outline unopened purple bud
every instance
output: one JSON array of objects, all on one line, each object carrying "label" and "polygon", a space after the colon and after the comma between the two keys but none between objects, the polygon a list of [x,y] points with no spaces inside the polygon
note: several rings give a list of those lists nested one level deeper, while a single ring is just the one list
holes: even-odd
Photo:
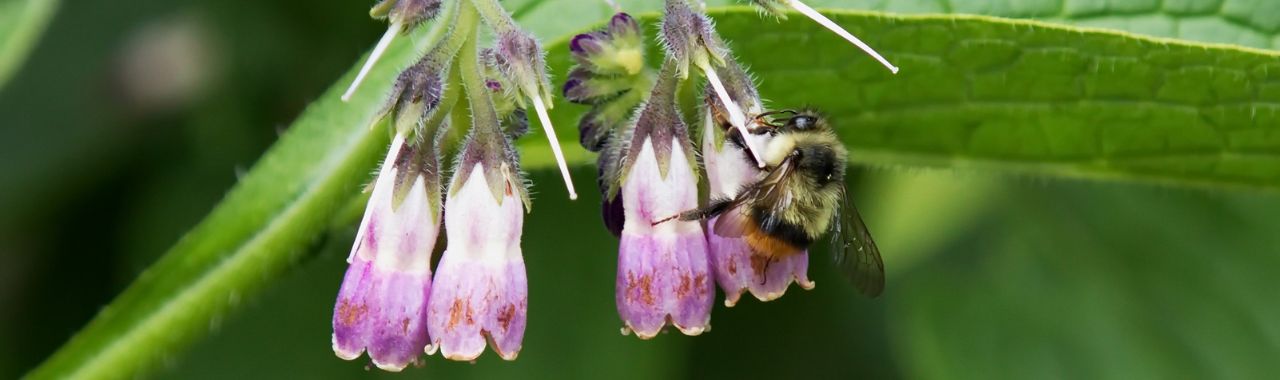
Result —
[{"label": "unopened purple bud", "polygon": [[[397,129],[410,128],[417,125],[416,122],[427,116],[439,106],[443,90],[444,82],[440,69],[431,65],[427,60],[423,60],[418,63],[407,68],[399,74],[382,112],[394,114],[396,122],[409,122],[408,126],[398,126]],[[406,129],[400,132],[408,132]]]},{"label": "unopened purple bud", "polygon": [[607,153],[601,153],[598,158],[598,172],[597,183],[601,191],[602,207],[602,216],[606,229],[616,237],[620,237],[624,226],[625,218],[625,211],[623,207],[622,193],[615,194],[612,198],[609,193],[610,185],[610,165],[615,165],[612,158]]},{"label": "unopened purple bud", "polygon": [[611,36],[618,39],[639,39],[642,35],[642,29],[635,19],[628,14],[620,12],[614,15],[611,19],[608,27],[608,31]]},{"label": "unopened purple bud", "polygon": [[644,49],[641,29],[634,19],[627,15],[620,13],[613,18],[609,26],[605,29],[577,35],[570,42],[572,57],[578,65],[596,75],[609,76],[619,75],[624,76],[634,76],[644,71]]},{"label": "unopened purple bud", "polygon": [[370,15],[377,19],[387,18],[393,23],[401,25],[403,32],[407,32],[423,22],[432,19],[438,14],[441,7],[441,0],[383,0],[374,6],[370,11]]},{"label": "unopened purple bud", "polygon": [[496,63],[511,81],[528,97],[544,96],[538,87],[545,87],[548,82],[545,72],[545,64],[542,50],[535,37],[515,29],[500,34],[494,51]]},{"label": "unopened purple bud", "polygon": [[695,12],[686,1],[667,1],[661,29],[666,49],[671,58],[677,62],[679,73],[683,76],[688,74],[688,65],[692,62],[699,60],[710,62],[719,63],[728,52],[726,47],[715,32],[710,18],[703,14]]},{"label": "unopened purple bud", "polygon": [[572,53],[584,56],[589,56],[600,53],[604,50],[602,38],[608,38],[603,36],[598,31],[591,33],[585,33],[576,35],[570,42],[570,49]]},{"label": "unopened purple bud", "polygon": [[603,149],[610,131],[600,122],[596,109],[591,109],[579,119],[579,131],[580,145],[589,151],[597,152]]}]

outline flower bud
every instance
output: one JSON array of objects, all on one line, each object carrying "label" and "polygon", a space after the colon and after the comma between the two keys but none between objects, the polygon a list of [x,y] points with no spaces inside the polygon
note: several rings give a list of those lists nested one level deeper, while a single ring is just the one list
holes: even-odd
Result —
[{"label": "flower bud", "polygon": [[704,14],[695,12],[685,0],[667,0],[661,29],[664,43],[669,58],[676,62],[679,75],[687,78],[689,71],[689,64],[702,62],[719,65],[728,53],[728,48],[715,32],[712,21]]},{"label": "flower bud", "polygon": [[438,14],[441,7],[441,0],[383,0],[370,9],[370,16],[376,19],[387,19],[393,24],[401,25],[401,33],[406,33],[422,23],[433,18]]}]

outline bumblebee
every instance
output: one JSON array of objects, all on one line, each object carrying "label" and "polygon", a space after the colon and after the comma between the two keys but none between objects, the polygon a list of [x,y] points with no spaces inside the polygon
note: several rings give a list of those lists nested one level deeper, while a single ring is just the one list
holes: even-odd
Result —
[{"label": "bumblebee", "polygon": [[[831,245],[835,261],[843,274],[865,295],[876,298],[884,289],[883,261],[868,229],[845,189],[845,170],[847,162],[847,151],[825,118],[812,110],[794,111],[789,110],[763,113],[752,120],[751,134],[768,135],[761,155],[766,164],[760,180],[744,185],[733,198],[713,199],[706,207],[687,211],[653,224],[676,218],[688,221],[719,217],[711,230],[722,237],[742,237],[753,250],[753,254],[766,257],[769,262],[802,252],[831,229]],[[729,129],[729,140],[746,150],[741,135]]]}]

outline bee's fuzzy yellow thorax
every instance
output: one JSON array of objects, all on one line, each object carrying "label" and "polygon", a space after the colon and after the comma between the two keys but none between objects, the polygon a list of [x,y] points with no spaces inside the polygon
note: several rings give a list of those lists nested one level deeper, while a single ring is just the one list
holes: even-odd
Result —
[{"label": "bee's fuzzy yellow thorax", "polygon": [[761,156],[767,165],[771,167],[775,167],[783,162],[795,147],[796,142],[792,134],[780,134],[769,140]]}]

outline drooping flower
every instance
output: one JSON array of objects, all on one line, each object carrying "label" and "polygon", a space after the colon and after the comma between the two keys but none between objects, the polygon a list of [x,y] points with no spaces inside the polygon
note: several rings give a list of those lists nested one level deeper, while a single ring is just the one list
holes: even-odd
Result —
[{"label": "drooping flower", "polygon": [[335,307],[333,322],[333,347],[337,356],[351,361],[367,350],[375,366],[385,370],[399,371],[422,355],[429,342],[426,320],[428,298],[432,288],[431,258],[439,230],[440,213],[438,180],[434,155],[429,147],[430,142],[416,143],[407,140],[403,134],[397,134],[380,170],[348,261],[350,265],[344,278]]},{"label": "drooping flower", "polygon": [[697,207],[697,177],[687,128],[675,104],[676,78],[675,65],[668,60],[661,72],[648,102],[643,106],[626,134],[623,163],[615,183],[625,216],[620,241],[616,299],[618,310],[627,330],[644,339],[652,338],[669,322],[684,334],[697,335],[708,329],[714,293],[702,224],[697,221],[672,220],[654,224],[660,220]]},{"label": "drooping flower", "polygon": [[[763,302],[782,297],[792,280],[805,289],[810,289],[815,285],[807,279],[808,252],[787,256],[772,262],[768,257],[755,253],[743,237],[728,237],[717,234],[713,228],[708,228],[706,232],[713,271],[717,282],[725,294],[725,306],[734,306],[743,292],[748,291]],[[763,172],[752,163],[750,155],[743,150],[742,136],[728,122],[723,104],[708,87],[704,92],[703,157],[711,199],[733,199],[742,187],[760,180]],[[719,72],[733,101],[741,104],[749,115],[759,115],[763,110],[759,96],[752,80],[736,62],[729,60]],[[756,139],[763,146],[768,136],[751,134],[744,138]],[[713,217],[707,223],[712,227],[719,217]]]},{"label": "drooping flower", "polygon": [[[448,243],[438,266],[428,314],[428,325],[434,343],[446,358],[456,360],[473,360],[483,352],[488,338],[499,357],[514,360],[521,349],[527,310],[527,281],[520,243],[524,213],[529,204],[528,191],[519,170],[517,154],[507,134],[500,128],[489,86],[476,72],[463,72],[465,82],[482,84],[483,88],[467,87],[472,117],[471,129],[459,152],[445,203],[445,223]],[[471,56],[460,59],[477,59],[474,50]]]}]

